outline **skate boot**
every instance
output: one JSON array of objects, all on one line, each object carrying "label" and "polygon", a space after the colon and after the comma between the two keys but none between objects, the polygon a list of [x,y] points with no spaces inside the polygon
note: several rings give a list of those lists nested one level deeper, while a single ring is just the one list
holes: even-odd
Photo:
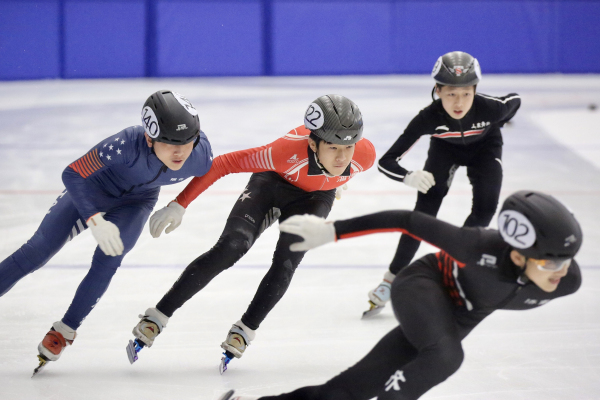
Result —
[{"label": "skate boot", "polygon": [[220,373],[223,374],[227,369],[228,363],[234,358],[241,358],[245,350],[250,344],[252,340],[254,340],[256,334],[255,331],[249,328],[240,320],[234,324],[228,333],[226,340],[221,344],[221,348],[225,350],[220,366]]},{"label": "skate boot", "polygon": [[53,325],[42,341],[38,346],[38,353],[39,365],[34,371],[32,377],[34,376],[43,369],[48,361],[57,361],[66,347],[72,344],[76,336],[76,332],[61,321],[57,321]]},{"label": "skate boot", "polygon": [[151,347],[155,339],[167,325],[169,318],[156,308],[150,308],[146,310],[145,315],[139,315],[140,321],[133,329],[132,333],[136,338],[134,341],[130,340],[126,348],[128,357],[131,364],[137,361],[139,352],[144,346]]},{"label": "skate boot", "polygon": [[364,312],[362,318],[369,318],[380,313],[390,299],[391,291],[391,284],[396,276],[389,271],[385,272],[383,281],[379,285],[378,287],[372,290],[368,294],[369,299],[369,303],[370,309]]}]

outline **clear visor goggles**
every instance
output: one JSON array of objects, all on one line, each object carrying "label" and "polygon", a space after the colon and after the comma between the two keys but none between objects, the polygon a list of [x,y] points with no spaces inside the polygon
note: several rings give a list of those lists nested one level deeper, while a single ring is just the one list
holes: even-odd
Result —
[{"label": "clear visor goggles", "polygon": [[530,258],[530,260],[534,262],[539,270],[544,271],[555,272],[560,271],[564,268],[568,268],[570,266],[572,259],[570,258],[566,259],[544,260],[539,260]]}]

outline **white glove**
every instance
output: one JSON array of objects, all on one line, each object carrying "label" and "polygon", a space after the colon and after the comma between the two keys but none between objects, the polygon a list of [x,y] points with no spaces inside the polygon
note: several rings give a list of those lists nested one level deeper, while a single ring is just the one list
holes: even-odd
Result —
[{"label": "white glove", "polygon": [[323,219],[314,215],[305,214],[303,215],[295,215],[280,223],[279,228],[283,232],[298,235],[304,239],[304,241],[291,244],[290,251],[306,251],[322,245],[336,240],[335,228],[332,222],[327,222]]},{"label": "white glove", "polygon": [[347,184],[343,184],[345,185],[336,188],[335,198],[338,200],[341,200],[343,191],[348,189],[348,188]]},{"label": "white glove", "polygon": [[169,233],[176,229],[181,224],[183,216],[185,212],[185,208],[173,200],[165,207],[157,211],[151,216],[149,226],[151,235],[155,238],[158,238],[166,227],[165,233]]},{"label": "white glove", "polygon": [[118,227],[111,222],[104,219],[101,213],[97,213],[87,220],[87,224],[90,229],[100,248],[107,256],[117,256],[122,254],[124,250],[124,246],[120,237],[120,233]]},{"label": "white glove", "polygon": [[430,188],[435,185],[435,181],[433,175],[429,172],[422,170],[418,170],[416,171],[412,171],[406,174],[404,181],[405,184],[414,188],[423,193],[427,193]]}]

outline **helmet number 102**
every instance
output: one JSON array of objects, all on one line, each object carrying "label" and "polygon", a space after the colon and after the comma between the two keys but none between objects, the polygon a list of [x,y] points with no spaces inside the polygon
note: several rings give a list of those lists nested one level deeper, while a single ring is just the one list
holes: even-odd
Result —
[{"label": "helmet number 102", "polygon": [[535,231],[529,219],[522,214],[514,210],[505,210],[499,215],[498,223],[500,232],[505,241],[516,248],[523,249],[531,247],[535,243],[536,237]]}]

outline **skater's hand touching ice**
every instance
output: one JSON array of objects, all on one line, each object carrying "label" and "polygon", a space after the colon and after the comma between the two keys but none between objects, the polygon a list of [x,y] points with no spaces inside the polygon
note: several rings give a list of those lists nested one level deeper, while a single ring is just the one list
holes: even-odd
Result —
[{"label": "skater's hand touching ice", "polygon": [[433,175],[429,172],[422,170],[418,170],[416,171],[412,171],[406,174],[404,181],[405,184],[414,188],[423,193],[427,193],[430,188],[435,185],[435,181]]},{"label": "skater's hand touching ice", "polygon": [[165,233],[169,233],[176,229],[181,224],[183,216],[185,212],[185,208],[173,200],[165,207],[157,211],[151,216],[149,226],[151,235],[155,238],[159,237],[164,229],[166,228]]},{"label": "skater's hand touching ice", "polygon": [[296,215],[289,218],[279,225],[280,231],[300,236],[304,241],[290,244],[290,251],[306,251],[322,245],[336,240],[335,228],[332,222],[328,222],[321,218],[314,215],[305,214],[303,215]]},{"label": "skater's hand touching ice", "polygon": [[97,213],[87,220],[87,224],[90,229],[100,248],[107,256],[115,256],[122,255],[124,250],[124,246],[120,237],[120,233],[118,227],[111,222],[104,219],[101,213]]}]

